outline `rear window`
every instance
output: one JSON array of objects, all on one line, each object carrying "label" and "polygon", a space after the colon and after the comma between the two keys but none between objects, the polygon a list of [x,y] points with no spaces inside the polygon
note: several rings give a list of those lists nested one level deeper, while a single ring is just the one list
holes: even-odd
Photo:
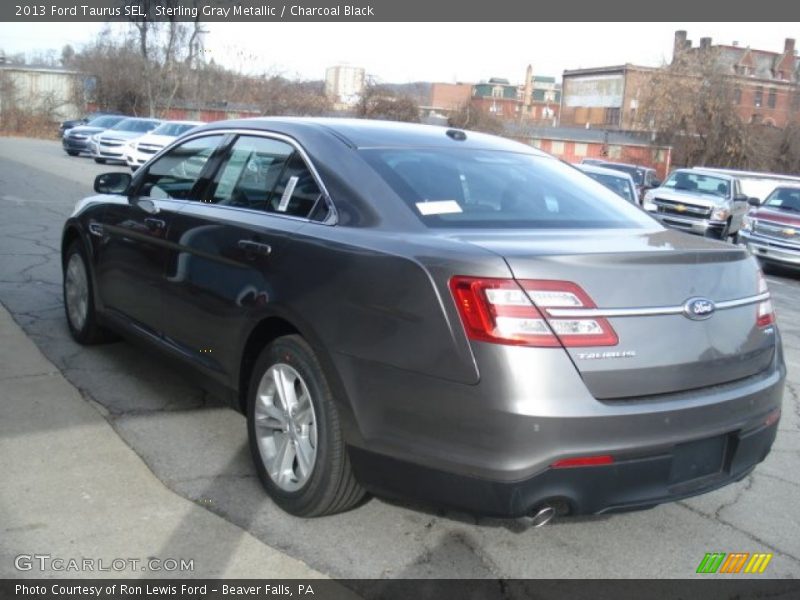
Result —
[{"label": "rear window", "polygon": [[157,127],[161,121],[137,119],[124,119],[112,128],[116,131],[121,131],[146,133]]},{"label": "rear window", "polygon": [[593,179],[599,182],[612,191],[629,202],[634,203],[635,201],[630,183],[627,179],[606,174],[587,172],[585,173]]},{"label": "rear window", "polygon": [[124,117],[120,116],[101,116],[90,121],[87,125],[94,127],[101,127],[110,128],[124,119]]},{"label": "rear window", "polygon": [[177,137],[190,130],[200,126],[195,124],[175,123],[164,123],[156,128],[151,132],[155,135],[159,135]]},{"label": "rear window", "polygon": [[360,151],[365,159],[423,222],[430,227],[527,229],[536,228],[632,228],[655,226],[652,219],[603,186],[570,166],[551,158],[518,153],[464,149],[367,149]]}]

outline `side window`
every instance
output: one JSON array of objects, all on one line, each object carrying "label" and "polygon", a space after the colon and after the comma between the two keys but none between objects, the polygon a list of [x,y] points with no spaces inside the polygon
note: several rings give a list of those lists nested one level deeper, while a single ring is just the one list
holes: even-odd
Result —
[{"label": "side window", "polygon": [[198,180],[200,174],[207,161],[222,139],[224,135],[212,135],[191,140],[174,148],[151,164],[148,168],[138,194],[155,198],[191,199],[193,190]]},{"label": "side window", "polygon": [[305,218],[310,216],[321,195],[321,191],[318,186],[316,181],[301,156],[295,152],[290,159],[275,188],[266,209],[269,212],[281,213],[292,216]]},{"label": "side window", "polygon": [[268,204],[271,195],[294,150],[291,145],[280,141],[260,137],[240,136],[229,150],[224,164],[217,172],[212,185],[211,202],[218,204],[264,210],[268,210]]}]

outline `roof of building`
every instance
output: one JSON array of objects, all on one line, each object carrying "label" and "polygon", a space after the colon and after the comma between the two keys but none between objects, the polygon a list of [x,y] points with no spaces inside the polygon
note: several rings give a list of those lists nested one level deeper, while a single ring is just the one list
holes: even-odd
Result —
[{"label": "roof of building", "polygon": [[564,70],[562,78],[587,75],[597,75],[613,73],[623,73],[626,71],[657,71],[658,67],[651,67],[631,64],[630,62],[622,65],[605,66],[599,67],[584,68],[569,70]]},{"label": "roof of building", "polygon": [[598,143],[628,145],[653,145],[652,134],[648,132],[613,130],[597,129],[588,129],[581,127],[551,127],[509,123],[506,127],[507,132],[510,136],[537,139],[550,139],[591,143]]}]

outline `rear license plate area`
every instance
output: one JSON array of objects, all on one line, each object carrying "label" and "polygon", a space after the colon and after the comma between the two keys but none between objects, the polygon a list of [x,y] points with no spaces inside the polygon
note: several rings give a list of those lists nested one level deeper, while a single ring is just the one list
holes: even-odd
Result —
[{"label": "rear license plate area", "polygon": [[671,485],[689,481],[717,474],[722,471],[727,447],[729,442],[729,435],[722,435],[711,438],[680,444],[674,447],[672,455],[672,461],[669,481]]}]

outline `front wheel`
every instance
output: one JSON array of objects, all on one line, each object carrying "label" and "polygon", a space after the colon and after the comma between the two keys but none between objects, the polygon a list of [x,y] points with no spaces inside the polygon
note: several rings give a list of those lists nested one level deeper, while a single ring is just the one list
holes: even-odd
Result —
[{"label": "front wheel", "polygon": [[94,158],[94,161],[99,164],[106,164],[106,160],[104,159],[98,158]]},{"label": "front wheel", "polygon": [[65,311],[70,332],[75,341],[83,345],[91,345],[113,340],[115,336],[108,330],[98,325],[94,305],[92,284],[87,260],[82,246],[79,241],[75,241],[69,247],[65,257],[63,279],[63,295]]},{"label": "front wheel", "polygon": [[70,156],[77,156],[79,155],[79,151],[71,150],[66,150],[66,153]]},{"label": "front wheel", "polygon": [[315,353],[301,336],[291,335],[279,338],[266,347],[255,364],[248,391],[247,419],[250,448],[259,478],[271,497],[282,509],[297,516],[314,517],[346,511],[359,503],[365,494],[353,475],[342,434],[337,408],[327,381]]}]

